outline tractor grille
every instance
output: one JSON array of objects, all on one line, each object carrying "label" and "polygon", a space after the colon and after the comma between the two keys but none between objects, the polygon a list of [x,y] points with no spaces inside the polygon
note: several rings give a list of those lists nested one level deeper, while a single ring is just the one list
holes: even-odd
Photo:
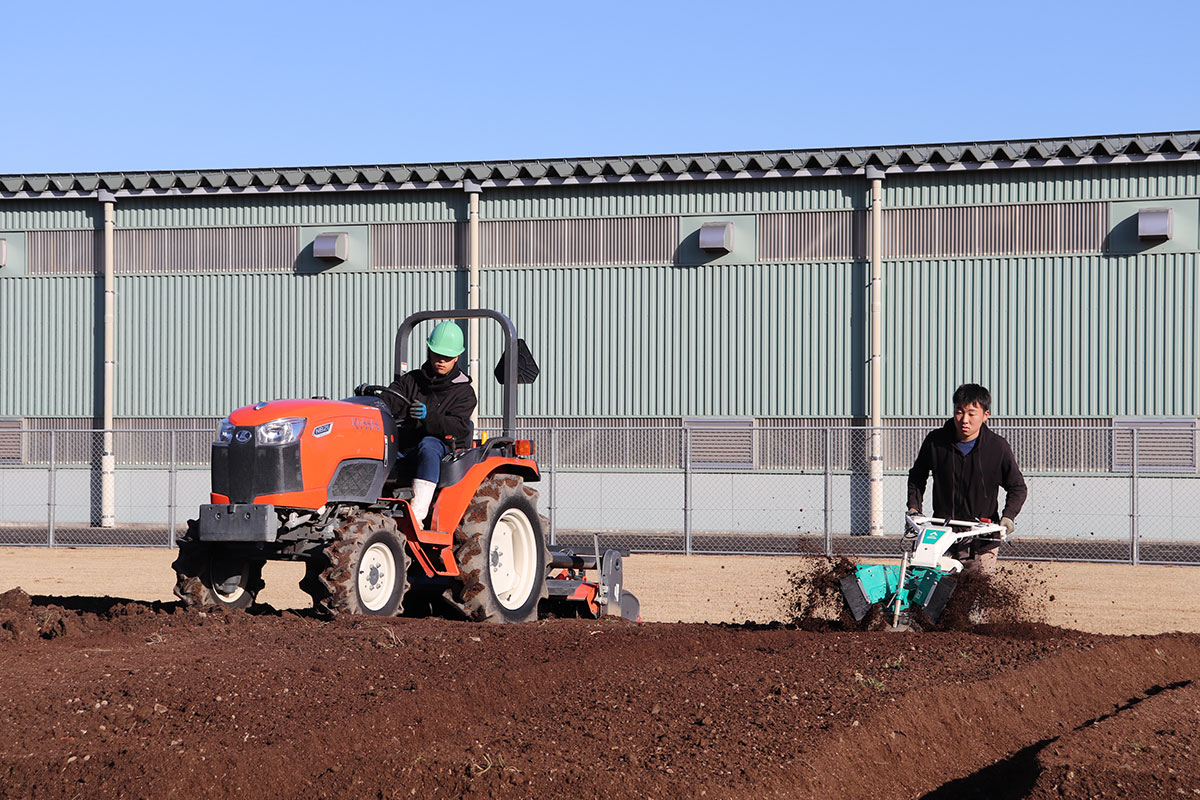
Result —
[{"label": "tractor grille", "polygon": [[363,461],[344,462],[339,468],[328,490],[328,497],[333,498],[366,498],[370,493],[379,462],[365,460]]}]

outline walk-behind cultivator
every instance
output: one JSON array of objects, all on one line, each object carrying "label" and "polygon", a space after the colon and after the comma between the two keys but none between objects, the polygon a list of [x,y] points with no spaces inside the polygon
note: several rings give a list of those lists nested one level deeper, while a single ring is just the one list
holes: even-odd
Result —
[{"label": "walk-behind cultivator", "polygon": [[964,569],[963,562],[946,554],[962,543],[982,539],[1003,540],[1006,536],[1004,528],[987,520],[967,521],[908,515],[906,519],[902,560],[900,565],[859,565],[840,582],[842,594],[855,620],[861,622],[878,605],[889,618],[891,628],[906,629],[913,614],[918,612],[929,624],[937,623],[957,585],[956,575]]}]

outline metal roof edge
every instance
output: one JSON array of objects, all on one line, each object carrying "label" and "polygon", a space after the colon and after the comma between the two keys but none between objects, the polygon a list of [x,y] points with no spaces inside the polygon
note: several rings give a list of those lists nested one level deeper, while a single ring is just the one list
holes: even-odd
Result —
[{"label": "metal roof edge", "polygon": [[467,180],[485,188],[636,183],[645,182],[859,176],[871,165],[890,175],[999,169],[1154,163],[1200,159],[1200,131],[1173,132],[1046,139],[777,151],[751,151],[727,153],[395,165],[123,172],[0,175],[0,199],[63,199],[94,198],[99,187],[112,191],[118,197],[165,197],[187,195],[246,195],[335,192],[461,189]]}]

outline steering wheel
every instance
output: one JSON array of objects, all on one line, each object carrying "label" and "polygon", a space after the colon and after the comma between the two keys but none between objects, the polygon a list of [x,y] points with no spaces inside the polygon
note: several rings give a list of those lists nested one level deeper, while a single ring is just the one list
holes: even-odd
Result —
[{"label": "steering wheel", "polygon": [[411,400],[399,392],[387,386],[367,384],[363,383],[356,387],[353,393],[357,396],[371,395],[377,397],[384,393],[390,394],[406,404],[411,404]]}]

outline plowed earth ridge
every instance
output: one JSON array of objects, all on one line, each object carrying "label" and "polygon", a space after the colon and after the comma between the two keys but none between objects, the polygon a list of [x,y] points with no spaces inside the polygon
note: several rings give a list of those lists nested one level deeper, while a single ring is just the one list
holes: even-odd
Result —
[{"label": "plowed earth ridge", "polygon": [[[1127,787],[1194,790],[1195,681],[1200,675],[1200,636],[1099,637],[1032,624],[980,626],[971,631],[912,634],[821,632],[784,627],[549,620],[514,627],[437,620],[342,618],[329,622],[290,612],[184,613],[172,605],[85,598],[33,598],[15,590],[0,597],[0,796],[17,798],[544,797],[866,797],[973,796],[1159,797]],[[1124,747],[1119,763],[1107,758],[1101,734],[1138,743]]]}]

